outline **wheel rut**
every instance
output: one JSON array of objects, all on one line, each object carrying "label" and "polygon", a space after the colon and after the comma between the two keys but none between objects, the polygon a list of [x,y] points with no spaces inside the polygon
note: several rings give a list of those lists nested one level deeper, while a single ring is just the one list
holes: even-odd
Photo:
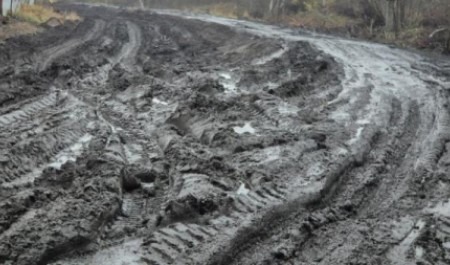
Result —
[{"label": "wheel rut", "polygon": [[41,72],[47,69],[53,61],[62,56],[66,53],[87,42],[95,38],[101,32],[105,25],[105,22],[101,20],[95,20],[93,28],[83,37],[67,41],[57,46],[48,48],[41,53],[36,60],[38,62],[36,66],[36,71]]}]

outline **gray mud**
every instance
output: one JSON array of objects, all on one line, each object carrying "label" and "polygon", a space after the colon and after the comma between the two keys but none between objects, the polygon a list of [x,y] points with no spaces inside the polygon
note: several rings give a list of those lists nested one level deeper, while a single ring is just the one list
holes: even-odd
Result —
[{"label": "gray mud", "polygon": [[450,260],[449,98],[450,74],[448,63],[380,45],[306,33],[259,24],[169,11],[138,11],[81,5],[59,6],[76,11],[86,19],[79,24],[61,26],[38,35],[9,40],[0,46],[0,58],[5,62],[0,71],[0,264],[17,265],[52,264],[56,265],[193,264],[448,264]]}]

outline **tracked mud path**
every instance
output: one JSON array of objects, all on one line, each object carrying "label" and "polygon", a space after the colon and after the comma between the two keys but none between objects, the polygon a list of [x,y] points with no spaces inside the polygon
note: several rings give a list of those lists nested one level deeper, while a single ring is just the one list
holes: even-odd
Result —
[{"label": "tracked mud path", "polygon": [[99,34],[103,28],[105,24],[105,22],[101,20],[96,20],[94,25],[92,29],[83,37],[70,40],[63,43],[57,46],[52,47],[45,50],[40,54],[38,55],[36,69],[37,72],[40,72],[46,69],[50,64],[53,61],[57,58],[60,57],[69,51],[91,40]]},{"label": "tracked mud path", "polygon": [[[449,117],[448,92],[450,80],[446,61],[432,61],[413,53],[380,45],[300,32],[254,23],[166,11],[156,13],[79,5],[61,7],[75,10],[89,21],[75,28],[86,32],[82,36],[47,48],[48,56],[37,65],[40,81],[28,80],[26,85],[39,88],[37,95],[22,89],[18,97],[6,98],[0,109],[1,172],[0,187],[0,264],[109,264],[413,264],[417,263],[446,264],[449,253],[448,168]],[[9,73],[8,79],[17,83],[33,71],[23,70]]]},{"label": "tracked mud path", "polygon": [[117,62],[124,60],[124,65],[125,63],[128,67],[132,67],[135,63],[136,58],[142,41],[141,32],[138,26],[137,25],[130,22],[127,22],[128,33],[129,37],[129,43],[123,47],[121,52],[117,59],[116,58]]},{"label": "tracked mud path", "polygon": [[[240,230],[226,243],[218,248],[211,257],[210,264],[271,264],[276,260],[290,263],[293,259],[297,262],[328,264],[333,263],[342,264],[358,260],[358,255],[352,254],[364,246],[368,238],[358,231],[352,233],[349,227],[358,227],[360,220],[366,215],[376,212],[395,211],[391,207],[407,193],[412,180],[404,177],[396,182],[396,170],[406,175],[421,175],[420,184],[436,167],[449,136],[447,130],[449,124],[447,90],[449,86],[448,79],[435,79],[432,74],[410,69],[422,60],[416,55],[394,50],[378,45],[333,39],[329,40],[324,37],[300,37],[265,26],[246,24],[245,29],[257,34],[272,37],[284,37],[291,40],[311,41],[321,50],[333,56],[344,66],[345,76],[343,83],[343,89],[337,97],[327,104],[338,107],[330,115],[337,122],[355,132],[347,144],[350,156],[345,166],[324,176],[326,180],[316,193],[299,196],[295,204],[282,211],[275,208]],[[369,164],[366,157],[373,153],[386,152],[385,149],[402,155],[391,170],[395,170],[389,179],[379,179],[380,191],[375,193],[374,202],[363,204],[348,200],[362,192],[362,196],[369,196],[366,189],[358,190],[361,183],[368,182],[381,170],[373,171],[374,164]],[[349,231],[345,237],[351,237],[357,244],[347,243],[341,244],[330,252],[316,250],[312,257],[303,247],[313,236],[315,249],[319,245],[323,246],[320,236],[309,230],[344,218],[346,227],[338,227]],[[424,253],[412,257],[406,253],[415,243],[415,238],[398,242],[402,247],[394,247],[385,259],[393,264],[413,263],[424,258]],[[352,204],[363,213],[349,221],[341,210],[328,208],[339,207],[343,202]],[[379,134],[388,134],[398,142],[395,146],[383,145],[379,147],[373,142],[378,140]],[[234,26],[235,21],[204,17],[200,19]],[[391,124],[392,116],[399,116],[399,121],[406,121],[405,127],[396,132],[397,123]],[[415,236],[418,237],[424,225],[423,220],[411,218],[420,224]],[[347,178],[347,174],[355,178],[353,170],[365,175],[356,180]],[[380,233],[378,229],[384,229],[384,223],[373,228],[372,233]],[[291,193],[294,199],[299,189],[295,186]],[[303,205],[318,205],[309,210],[300,206]],[[401,102],[401,106],[393,108],[393,102]],[[408,134],[408,138],[397,138],[399,134]],[[334,245],[327,234],[323,239]],[[357,169],[351,169],[356,162],[359,164]],[[334,241],[342,241],[341,234]],[[374,260],[382,258],[378,256],[369,258]],[[390,141],[386,135],[382,141]],[[309,221],[311,227],[304,227]],[[254,242],[259,237],[262,242]],[[404,144],[408,148],[399,148]],[[371,211],[364,210],[367,206]],[[229,246],[228,251],[222,250]],[[413,236],[405,234],[409,238]]]}]

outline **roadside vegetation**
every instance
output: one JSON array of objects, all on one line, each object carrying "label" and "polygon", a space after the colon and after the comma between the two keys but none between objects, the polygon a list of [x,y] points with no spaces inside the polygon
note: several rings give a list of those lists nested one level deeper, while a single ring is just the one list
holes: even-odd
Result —
[{"label": "roadside vegetation", "polygon": [[78,21],[82,19],[74,12],[63,13],[55,11],[55,9],[50,6],[44,5],[22,5],[19,11],[16,15],[16,17],[25,21],[30,22],[34,24],[41,24],[46,22],[52,19],[57,19],[60,23],[64,23],[66,21]]},{"label": "roadside vegetation", "polygon": [[[445,0],[144,0],[146,7],[165,8],[174,8],[185,9],[233,18],[250,19],[277,23],[351,37],[367,39],[404,46],[434,50],[439,52],[450,53],[450,0]],[[111,2],[109,1],[97,1],[101,2]]]},{"label": "roadside vegetation", "polygon": [[43,25],[53,27],[63,24],[68,21],[73,22],[81,21],[81,17],[74,12],[59,12],[49,5],[43,4],[37,4],[35,5],[22,5],[17,13],[10,17],[3,18],[0,27],[0,41],[16,36],[34,34],[43,30]]},{"label": "roadside vegetation", "polygon": [[[193,10],[205,10],[214,15],[254,19],[284,24],[329,33],[367,39],[404,46],[431,49],[439,52],[450,53],[450,1],[446,0],[257,0],[243,0],[239,1],[233,1],[233,5],[213,2],[199,7],[194,7]],[[206,2],[201,1],[184,1],[187,2]],[[184,6],[189,7],[185,2]]]},{"label": "roadside vegetation", "polygon": [[28,22],[20,21],[15,19],[9,18],[8,19],[4,19],[1,26],[0,27],[0,42],[7,39],[17,36],[21,35],[25,35],[34,34],[42,30],[37,26]]}]

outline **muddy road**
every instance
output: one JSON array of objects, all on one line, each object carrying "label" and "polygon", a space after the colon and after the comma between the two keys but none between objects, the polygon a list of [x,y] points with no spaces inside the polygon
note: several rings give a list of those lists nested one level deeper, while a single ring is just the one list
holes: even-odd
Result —
[{"label": "muddy road", "polygon": [[370,43],[353,41],[253,23],[166,11],[133,11],[114,8],[74,5],[59,7],[77,11],[85,20],[78,24],[67,24],[34,36],[11,39],[0,46],[0,264],[17,265],[45,264],[64,265],[85,264],[108,265],[143,264],[450,264],[450,62]]}]

